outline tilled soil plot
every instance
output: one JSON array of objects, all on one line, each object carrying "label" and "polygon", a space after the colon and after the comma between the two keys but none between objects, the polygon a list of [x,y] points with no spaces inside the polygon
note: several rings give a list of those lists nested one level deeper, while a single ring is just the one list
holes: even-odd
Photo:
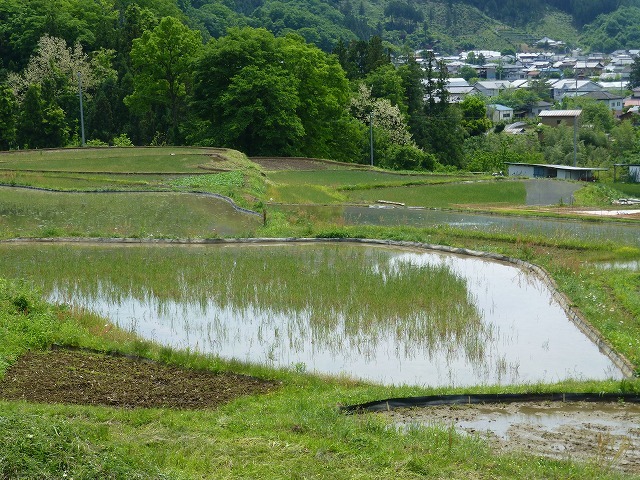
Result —
[{"label": "tilled soil plot", "polygon": [[52,403],[130,407],[190,409],[213,408],[241,396],[267,393],[277,388],[277,383],[246,376],[230,374],[215,374],[210,372],[190,370],[161,364],[153,361],[78,351],[54,350],[45,352],[31,352],[20,357],[16,363],[10,367],[0,385],[0,398],[8,400],[24,400],[36,403]]},{"label": "tilled soil plot", "polygon": [[519,451],[534,455],[596,463],[602,466],[633,473],[640,474],[640,404],[575,402],[542,402],[532,403],[438,406],[412,409],[398,409],[385,413],[398,428],[408,428],[412,425],[442,426],[485,439],[498,451]]}]

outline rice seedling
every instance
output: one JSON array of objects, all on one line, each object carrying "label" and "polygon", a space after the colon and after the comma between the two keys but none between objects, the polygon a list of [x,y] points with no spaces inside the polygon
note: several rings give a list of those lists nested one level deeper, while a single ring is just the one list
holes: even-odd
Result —
[{"label": "rice seedling", "polygon": [[127,193],[70,193],[4,188],[0,188],[0,231],[4,238],[33,236],[42,237],[53,231],[62,236],[150,237],[213,237],[251,232],[261,224],[261,218],[236,211],[228,202],[209,196],[165,192]]}]

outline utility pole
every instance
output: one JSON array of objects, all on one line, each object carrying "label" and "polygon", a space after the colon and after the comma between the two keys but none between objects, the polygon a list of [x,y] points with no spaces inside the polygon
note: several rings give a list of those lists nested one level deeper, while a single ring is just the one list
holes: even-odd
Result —
[{"label": "utility pole", "polygon": [[374,155],[373,134],[373,109],[370,113],[370,165],[374,167]]},{"label": "utility pole", "polygon": [[79,96],[80,110],[81,135],[81,144],[84,148],[85,144],[85,134],[84,123],[83,102],[82,85],[81,74],[79,71],[77,75],[78,77]]}]

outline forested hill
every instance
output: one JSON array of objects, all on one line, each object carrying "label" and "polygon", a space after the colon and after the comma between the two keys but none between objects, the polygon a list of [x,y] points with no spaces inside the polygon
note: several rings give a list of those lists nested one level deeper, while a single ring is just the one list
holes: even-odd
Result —
[{"label": "forested hill", "polygon": [[[86,51],[104,48],[120,51],[151,22],[151,17],[175,16],[191,28],[202,31],[205,41],[208,37],[219,38],[230,27],[264,27],[276,35],[294,31],[325,51],[332,51],[339,40],[368,39],[376,35],[389,45],[399,48],[435,48],[445,54],[474,48],[498,50],[526,49],[535,41],[545,36],[588,50],[613,50],[623,48],[640,48],[640,0],[95,0],[90,2],[79,0],[1,0],[0,5],[0,67],[11,70],[22,69],[43,33],[65,39],[68,44],[81,43]],[[134,6],[141,12],[133,24],[128,16]],[[122,38],[120,28],[129,29]]]}]

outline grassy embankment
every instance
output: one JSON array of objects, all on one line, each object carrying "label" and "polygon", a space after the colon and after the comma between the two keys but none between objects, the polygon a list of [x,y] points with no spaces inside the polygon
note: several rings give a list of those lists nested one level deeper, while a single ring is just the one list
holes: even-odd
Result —
[{"label": "grassy embankment", "polygon": [[[137,410],[0,402],[0,476],[31,478],[97,478],[415,478],[423,476],[444,478],[627,478],[607,470],[609,458],[604,456],[584,465],[517,455],[498,455],[490,452],[482,440],[460,436],[447,427],[417,428],[402,433],[388,427],[383,419],[373,414],[349,417],[341,415],[335,406],[387,397],[436,393],[456,393],[455,389],[432,390],[409,387],[382,387],[208,358],[186,352],[176,352],[141,341],[124,332],[104,327],[104,320],[79,312],[43,304],[29,286],[1,281],[0,286],[0,369],[4,370],[10,362],[27,349],[44,349],[54,342],[139,354],[187,367],[235,371],[283,381],[282,389],[265,397],[244,398],[215,410],[203,411]],[[307,219],[291,223],[282,215],[273,215],[268,225],[254,233],[267,236],[297,235],[389,238],[453,245],[504,253],[545,266],[585,315],[626,356],[640,366],[640,307],[637,272],[596,269],[591,261],[639,260],[639,249],[613,245],[508,235],[492,235],[446,228],[406,228],[346,227],[333,224],[315,224]],[[463,389],[467,391],[607,391],[638,390],[637,381],[622,381]],[[39,230],[26,228],[24,234],[35,236]],[[90,234],[79,226],[77,234]],[[189,220],[176,217],[176,223]],[[253,176],[257,185],[261,176]],[[91,199],[84,208],[91,208]]]}]

